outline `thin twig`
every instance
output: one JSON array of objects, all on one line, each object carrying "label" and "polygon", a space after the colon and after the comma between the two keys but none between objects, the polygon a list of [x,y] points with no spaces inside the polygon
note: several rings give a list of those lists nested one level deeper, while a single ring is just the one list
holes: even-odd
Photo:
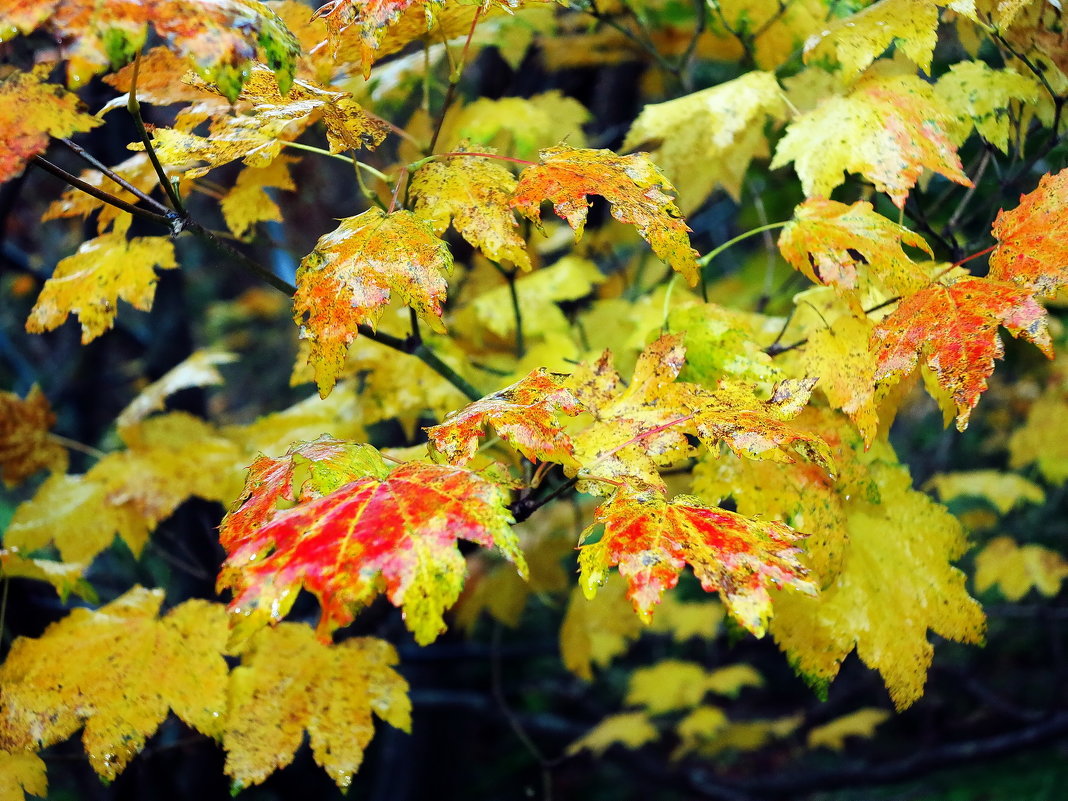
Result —
[{"label": "thin twig", "polygon": [[141,190],[106,165],[79,145],[66,138],[60,138],[60,141],[86,162],[104,175],[141,200],[155,207],[159,212],[166,214],[170,209]]},{"label": "thin twig", "polygon": [[37,154],[31,159],[32,163],[64,181],[70,185],[101,201],[141,218],[164,225],[171,229],[172,223],[168,217],[133,205],[111,194],[89,184],[71,174]]}]

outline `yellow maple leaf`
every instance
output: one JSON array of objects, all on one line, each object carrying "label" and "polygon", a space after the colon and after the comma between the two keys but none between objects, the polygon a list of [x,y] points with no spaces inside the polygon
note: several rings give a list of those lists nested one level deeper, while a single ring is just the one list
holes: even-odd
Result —
[{"label": "yellow maple leaf", "polygon": [[659,738],[659,732],[649,719],[645,712],[629,712],[606,717],[591,730],[568,746],[566,753],[571,756],[583,750],[589,750],[594,756],[599,757],[613,745],[621,745],[631,751]]},{"label": "yellow maple leaf", "polygon": [[0,747],[8,750],[45,747],[62,741],[84,725],[83,743],[93,769],[105,779],[114,779],[162,723],[169,709],[190,726],[209,736],[219,736],[226,703],[227,666],[222,655],[228,634],[225,607],[200,600],[189,600],[157,619],[164,592],[136,587],[96,612],[81,608],[48,627],[39,639],[18,638],[0,669],[0,683],[5,688],[0,704]]},{"label": "yellow maple leaf", "polygon": [[1007,154],[1012,117],[1010,113],[1013,101],[1030,104],[1036,103],[1041,97],[1041,87],[1031,76],[1019,74],[1010,69],[995,70],[981,61],[963,61],[953,65],[935,84],[935,93],[956,118],[947,125],[947,132],[955,144],[961,145],[974,129],[985,140]]},{"label": "yellow maple leaf", "polygon": [[663,103],[647,105],[632,125],[623,144],[623,150],[641,149],[650,151],[657,163],[677,189],[680,207],[687,212],[696,208],[716,185],[721,185],[737,201],[740,196],[742,181],[749,164],[754,157],[768,154],[767,141],[763,134],[765,120],[781,120],[786,112],[782,92],[772,72],[753,71],[731,81]]},{"label": "yellow maple leaf", "polygon": [[151,309],[158,278],[153,268],[177,269],[172,241],[166,237],[139,237],[128,240],[124,233],[109,233],[84,242],[75,254],[59,261],[51,278],[46,281],[26,323],[26,331],[40,333],[57,328],[73,313],[78,316],[82,330],[81,343],[86,344],[113,326],[119,299],[125,300],[139,310],[146,311]]},{"label": "yellow maple leaf", "polygon": [[16,577],[44,581],[52,585],[63,602],[73,593],[92,603],[97,601],[96,593],[91,584],[82,577],[88,565],[84,564],[74,564],[43,559],[28,558],[20,555],[17,549],[8,549],[0,548],[0,576],[7,578]]},{"label": "yellow maple leaf", "polygon": [[1046,597],[1053,597],[1059,592],[1063,581],[1068,577],[1068,561],[1060,553],[1036,544],[1018,545],[1011,537],[997,537],[989,542],[976,556],[975,587],[978,592],[985,592],[996,585],[1007,600],[1017,602],[1033,588]]},{"label": "yellow maple leaf", "polygon": [[878,191],[886,192],[899,208],[903,208],[906,197],[924,169],[929,169],[965,186],[971,186],[945,128],[953,118],[934,94],[934,88],[916,76],[900,75],[889,77],[874,77],[862,80],[846,95],[826,98],[815,109],[800,116],[789,125],[770,165],[773,170],[793,161],[806,196],[829,196],[832,190],[844,182],[844,172],[858,173],[873,182]]},{"label": "yellow maple leaf", "polygon": [[649,628],[654,632],[668,634],[677,642],[684,642],[693,638],[709,640],[714,639],[719,632],[725,615],[724,607],[717,601],[685,601],[679,600],[676,593],[671,593],[663,597]]},{"label": "yellow maple leaf", "polygon": [[837,673],[841,662],[855,647],[862,662],[879,671],[897,708],[904,709],[921,697],[934,649],[926,637],[928,628],[948,639],[973,643],[981,641],[985,623],[981,608],[964,590],[965,576],[949,563],[963,553],[967,546],[960,524],[940,506],[911,488],[908,471],[898,465],[876,462],[868,467],[878,493],[876,503],[852,496],[845,507],[845,526],[849,536],[842,567],[832,583],[813,599],[794,593],[777,597],[770,631],[801,673],[818,686],[827,684]]},{"label": "yellow maple leaf", "polygon": [[212,385],[222,384],[224,379],[217,369],[218,365],[232,363],[239,358],[234,354],[220,351],[198,350],[140,392],[125,408],[116,419],[116,426],[121,431],[126,430],[133,434],[132,427],[147,417],[153,412],[163,409],[167,397],[183,389]]},{"label": "yellow maple leaf", "polygon": [[826,724],[814,728],[809,731],[806,745],[811,749],[822,747],[837,751],[844,749],[846,737],[860,737],[868,739],[872,738],[877,727],[892,715],[888,710],[875,708],[863,708],[838,718]]},{"label": "yellow maple leaf", "polygon": [[297,276],[297,287],[293,310],[294,319],[301,328],[301,336],[311,344],[309,358],[321,396],[327,395],[342,372],[346,348],[356,337],[358,324],[376,325],[394,290],[436,332],[443,333],[445,329],[441,319],[447,288],[445,277],[452,269],[452,256],[447,244],[436,236],[431,226],[408,211],[402,210],[387,214],[375,207],[358,215],[342,219],[339,227],[319,239],[314,250],[302,260]]},{"label": "yellow maple leaf", "polygon": [[725,712],[718,707],[707,705],[701,705],[689,712],[676,726],[676,731],[680,742],[672,754],[672,759],[676,760],[705,746],[716,738],[729,724],[729,720]]},{"label": "yellow maple leaf", "polygon": [[220,205],[226,224],[236,237],[242,237],[257,223],[268,221],[281,222],[283,218],[280,208],[265,190],[271,188],[294,191],[297,187],[288,171],[293,159],[279,157],[265,167],[244,167],[237,177],[234,184],[222,199]]},{"label": "yellow maple leaf", "polygon": [[705,668],[697,663],[666,658],[649,667],[637,669],[631,674],[625,699],[627,706],[643,706],[647,714],[654,715],[697,706],[707,692],[706,682],[707,676]]},{"label": "yellow maple leaf", "polygon": [[6,485],[11,486],[19,483],[40,469],[47,468],[54,472],[65,472],[68,462],[67,450],[48,435],[56,420],[46,396],[35,384],[23,399],[11,392],[0,392],[0,477]]},{"label": "yellow maple leaf", "polygon": [[938,6],[931,0],[881,0],[855,13],[832,22],[818,36],[814,36],[805,44],[805,62],[833,55],[839,64],[841,79],[847,81],[860,74],[893,43],[898,51],[903,53],[925,72],[930,73],[933,52],[938,38],[937,33],[939,13]]},{"label": "yellow maple leaf", "polygon": [[348,788],[375,730],[371,714],[404,731],[410,731],[410,705],[407,682],[394,669],[399,657],[391,643],[370,637],[350,638],[336,645],[319,643],[312,629],[302,624],[281,623],[277,627],[259,631],[241,648],[241,665],[230,673],[227,711],[221,733],[226,755],[225,771],[239,788],[260,783],[274,771],[291,763],[307,732],[315,762],[343,789]]},{"label": "yellow maple leaf", "polygon": [[626,585],[618,574],[612,574],[594,598],[587,598],[578,586],[573,589],[559,634],[561,653],[564,666],[578,677],[590,681],[593,677],[593,665],[602,668],[627,650],[630,643],[639,637],[643,627],[638,617],[631,613],[631,605],[626,596]]},{"label": "yellow maple leaf", "polygon": [[1032,405],[1028,412],[1026,422],[1012,433],[1009,440],[1010,466],[1016,470],[1035,462],[1043,478],[1055,485],[1068,481],[1068,437],[1051,436],[1050,432],[1059,431],[1068,413],[1068,385],[1063,385],[1063,379],[1055,379]]},{"label": "yellow maple leaf", "polygon": [[516,186],[516,181],[509,170],[499,162],[483,157],[453,157],[424,164],[415,173],[409,182],[409,193],[414,200],[412,211],[418,217],[428,222],[437,235],[442,235],[450,224],[474,247],[478,248],[489,260],[510,262],[525,270],[532,268],[524,239],[518,233],[518,223],[508,201]]},{"label": "yellow maple leaf", "polygon": [[994,470],[977,470],[936,474],[927,483],[937,491],[939,496],[945,503],[960,497],[979,497],[985,499],[1003,515],[1007,514],[1014,508],[1025,503],[1044,503],[1046,495],[1040,486],[1020,475]]},{"label": "yellow maple leaf", "polygon": [[453,150],[465,140],[482,145],[495,147],[500,151],[521,159],[534,159],[541,149],[565,142],[574,147],[582,147],[587,143],[581,126],[590,119],[590,112],[578,101],[554,90],[527,98],[509,97],[495,99],[481,98],[467,105],[450,110],[443,123],[439,141],[443,149]]},{"label": "yellow maple leaf", "polygon": [[0,801],[22,801],[26,795],[45,797],[47,793],[47,783],[45,763],[37,754],[30,752],[9,752],[0,750]]}]

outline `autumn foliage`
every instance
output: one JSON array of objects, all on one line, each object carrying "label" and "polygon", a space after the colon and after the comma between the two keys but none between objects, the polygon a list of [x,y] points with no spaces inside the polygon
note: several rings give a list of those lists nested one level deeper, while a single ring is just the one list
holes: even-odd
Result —
[{"label": "autumn foliage", "polygon": [[[8,223],[0,368],[0,452],[4,660],[0,665],[0,801],[46,794],[52,754],[79,731],[87,764],[107,782],[119,778],[175,719],[196,742],[211,743],[235,792],[267,781],[304,748],[339,789],[353,784],[384,723],[419,738],[421,688],[407,657],[489,637],[491,696],[465,704],[496,713],[551,795],[555,775],[570,788],[579,760],[641,750],[634,767],[679,797],[764,798],[851,786],[847,779],[776,784],[761,771],[907,722],[928,688],[937,654],[997,649],[1001,630],[983,607],[1057,595],[1068,572],[1062,542],[1021,522],[1026,507],[1055,520],[1068,470],[1062,309],[1068,274],[1068,172],[1059,131],[1068,94],[1068,60],[1059,5],[979,0],[648,2],[334,0],[317,9],[296,0],[0,0],[0,222]],[[570,682],[568,692],[534,690],[527,709],[559,715],[552,758],[506,698],[501,627],[551,647],[523,675]],[[85,352],[113,385],[81,398],[66,383]],[[176,298],[185,340],[146,330]],[[1031,742],[1025,713],[1018,733],[981,718],[982,734]],[[743,702],[774,672],[784,688],[773,702]],[[1068,711],[1049,711],[1044,738],[1068,733]],[[610,110],[589,90],[630,80]]]}]

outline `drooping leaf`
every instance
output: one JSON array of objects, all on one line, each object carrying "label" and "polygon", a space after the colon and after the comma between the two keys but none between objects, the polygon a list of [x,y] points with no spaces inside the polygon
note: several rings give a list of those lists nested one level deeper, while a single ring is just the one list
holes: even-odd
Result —
[{"label": "drooping leaf", "polygon": [[577,415],[582,409],[577,400],[566,387],[566,376],[559,376],[540,368],[513,385],[472,403],[452,414],[441,424],[425,429],[434,446],[451,464],[464,465],[474,457],[479,439],[487,426],[491,426],[498,436],[532,461],[544,460],[574,466],[573,445],[562,430],[558,414]]},{"label": "drooping leaf", "polygon": [[426,29],[430,28],[435,11],[444,5],[444,0],[371,0],[367,3],[360,0],[332,0],[316,10],[314,16],[325,21],[329,37],[336,51],[343,33],[353,28],[359,40],[364,79],[368,77],[378,49],[390,26],[398,22],[409,8],[424,9],[426,16]]},{"label": "drooping leaf", "polygon": [[29,751],[15,752],[0,751],[0,798],[4,801],[22,801],[26,796],[45,797],[48,791],[45,763],[37,754]]},{"label": "drooping leaf", "polygon": [[226,703],[227,665],[222,656],[228,634],[224,607],[201,600],[189,600],[157,619],[164,592],[137,587],[99,610],[76,609],[62,620],[49,626],[39,639],[18,638],[0,670],[0,683],[5,688],[0,703],[0,748],[11,750],[48,746],[64,740],[84,725],[83,743],[93,769],[106,780],[114,779],[157,729],[170,710],[189,725],[209,736],[219,736]]},{"label": "drooping leaf", "polygon": [[643,626],[638,617],[631,613],[631,605],[626,596],[626,584],[618,574],[611,574],[594,598],[588,598],[577,585],[572,591],[559,633],[561,656],[564,667],[580,678],[590,682],[593,678],[593,667],[605,668],[617,657],[626,652],[631,643],[641,635]]},{"label": "drooping leaf", "polygon": [[928,482],[938,493],[939,497],[945,502],[964,497],[976,497],[985,499],[1003,515],[1008,514],[1013,508],[1026,503],[1043,503],[1046,497],[1042,488],[1037,484],[1018,474],[991,470],[976,470],[935,474]]},{"label": "drooping leaf", "polygon": [[927,282],[927,275],[904,253],[903,244],[924,250],[930,255],[931,251],[923,237],[877,214],[869,202],[859,201],[850,206],[821,198],[812,198],[795,208],[794,217],[784,228],[778,240],[779,249],[786,261],[814,282],[833,286],[848,297],[856,297],[847,291],[857,289],[865,278],[869,278],[892,295],[908,294],[917,290]]},{"label": "drooping leaf", "polygon": [[1059,593],[1064,579],[1068,577],[1068,561],[1058,552],[1034,543],[1021,545],[1009,537],[997,537],[989,542],[976,556],[974,581],[976,590],[981,593],[997,586],[1006,599],[1013,602],[1019,601],[1033,588],[1049,599]]},{"label": "drooping leaf", "polygon": [[1013,101],[1032,104],[1040,99],[1041,87],[1032,77],[1020,74],[1009,69],[996,70],[981,61],[963,61],[951,66],[948,72],[940,77],[935,88],[936,95],[958,119],[946,128],[955,144],[961,144],[974,129],[985,140],[1007,154],[1012,120],[1011,110]]},{"label": "drooping leaf", "polygon": [[644,153],[620,156],[607,150],[580,149],[559,146],[541,150],[541,163],[522,170],[512,201],[513,208],[540,225],[540,204],[545,201],[552,202],[556,213],[567,221],[575,231],[576,240],[582,235],[589,207],[588,195],[600,195],[609,202],[613,216],[620,222],[634,225],[658,257],[684,276],[694,286],[698,278],[697,254],[690,245],[687,226],[671,196],[666,193],[674,188]]},{"label": "drooping leaf", "polygon": [[762,132],[763,124],[767,119],[781,120],[785,112],[782,91],[771,72],[753,71],[733,80],[666,102],[646,106],[632,125],[623,144],[625,151],[640,148],[651,151],[656,162],[678,190],[679,204],[685,209],[695,209],[718,183],[736,200],[740,197],[742,181],[750,161],[757,155],[768,155],[767,141]]},{"label": "drooping leaf", "polygon": [[59,86],[45,81],[51,69],[50,65],[42,64],[27,72],[14,71],[0,82],[0,127],[5,131],[0,143],[0,183],[7,181],[21,173],[27,161],[47,149],[50,137],[68,137],[75,133],[88,131],[100,124],[100,120],[80,110],[81,102],[78,97]]},{"label": "drooping leaf", "polygon": [[629,584],[628,594],[642,620],[649,620],[662,593],[674,587],[685,564],[690,564],[705,591],[718,591],[732,618],[756,636],[763,636],[771,613],[770,586],[788,586],[805,593],[815,593],[815,587],[805,579],[806,571],[797,560],[799,533],[779,522],[754,520],[716,507],[708,507],[692,496],[679,496],[669,502],[657,492],[623,487],[596,510],[595,522],[582,535],[588,539],[598,524],[605,526],[600,539],[581,548],[579,560],[582,586],[588,596],[594,595],[611,567],[617,565]]},{"label": "drooping leaf", "polygon": [[1055,175],[1044,175],[1035,190],[1021,197],[1018,207],[1008,211],[1001,209],[994,223],[993,234],[999,242],[990,258],[989,278],[1013,283],[1038,295],[1051,296],[1068,281],[1068,222],[1063,208],[1068,201],[1068,170],[1063,170]]},{"label": "drooping leaf", "polygon": [[152,413],[163,409],[167,397],[183,389],[221,384],[225,381],[217,369],[218,365],[233,363],[237,358],[236,354],[220,351],[198,350],[139,393],[116,418],[116,427],[121,430],[129,430]]},{"label": "drooping leaf", "polygon": [[27,558],[20,555],[17,550],[0,548],[0,576],[7,578],[25,578],[48,582],[55,590],[64,604],[72,593],[91,603],[96,603],[98,599],[95,591],[90,583],[83,578],[87,565],[83,564],[74,564],[44,559]]},{"label": "drooping leaf", "polygon": [[241,651],[241,665],[230,673],[227,714],[221,737],[227,753],[225,771],[239,788],[261,783],[270,773],[291,763],[307,729],[313,756],[342,790],[349,786],[375,730],[371,714],[406,732],[410,727],[410,705],[407,682],[393,669],[398,657],[392,644],[373,638],[353,638],[332,646],[317,641],[311,629],[302,624],[281,623],[278,627],[257,632]]},{"label": "drooping leaf", "polygon": [[[319,630],[321,637],[352,620],[356,612],[383,591],[393,604],[403,608],[407,624],[421,645],[432,641],[445,627],[441,614],[458,599],[466,569],[456,541],[464,538],[488,548],[496,547],[525,574],[525,565],[512,530],[505,496],[499,486],[464,468],[410,461],[390,472],[375,449],[324,438],[312,443],[297,444],[281,459],[260,458],[252,465],[244,493],[221,524],[220,539],[229,554],[219,578],[219,587],[235,591],[231,611],[246,619],[240,624],[247,632],[285,617],[302,586],[317,596],[322,608]],[[309,468],[311,476],[295,493],[292,484],[297,460]],[[296,500],[293,508],[277,509],[278,500]]]},{"label": "drooping leaf", "polygon": [[292,191],[297,188],[289,172],[292,161],[284,157],[275,158],[267,167],[256,167],[246,166],[237,177],[233,186],[221,200],[220,207],[228,227],[236,237],[244,237],[256,224],[267,221],[282,222],[282,212],[266,190],[272,188]]},{"label": "drooping leaf", "polygon": [[24,399],[13,393],[0,391],[0,479],[9,486],[17,484],[42,468],[47,468],[54,472],[65,472],[68,462],[68,454],[63,446],[49,436],[49,430],[55,423],[56,419],[47,398],[38,386],[34,385]]},{"label": "drooping leaf", "polygon": [[865,70],[892,44],[925,72],[930,73],[933,52],[938,38],[937,33],[939,13],[937,5],[931,0],[880,0],[855,13],[837,20],[826,26],[820,35],[812,37],[805,45],[805,58],[807,62],[833,54],[840,66],[840,74],[843,81],[851,80]]},{"label": "drooping leaf", "polygon": [[865,708],[853,712],[810,730],[807,739],[807,748],[814,749],[822,747],[837,751],[844,750],[846,737],[860,737],[868,739],[874,737],[875,729],[892,715],[888,710],[873,708]]},{"label": "drooping leaf", "polygon": [[479,249],[489,260],[510,262],[525,270],[532,269],[525,242],[517,231],[518,225],[508,201],[516,186],[516,179],[501,163],[484,157],[455,157],[422,165],[409,182],[409,191],[414,200],[413,213],[430,224],[436,234],[441,236],[450,224],[473,246]]},{"label": "drooping leaf", "polygon": [[911,373],[921,356],[942,386],[950,393],[957,408],[957,428],[962,431],[967,427],[970,414],[994,369],[994,360],[1002,357],[1005,348],[998,335],[998,325],[1003,326],[1013,335],[1031,341],[1048,356],[1052,356],[1045,311],[1027,291],[1001,280],[966,277],[947,285],[934,284],[902,300],[895,310],[873,328],[871,342],[877,356],[876,381]]},{"label": "drooping leaf", "polygon": [[139,237],[128,240],[124,233],[109,233],[84,242],[75,254],[59,261],[51,278],[46,281],[26,323],[26,331],[40,333],[58,328],[72,312],[77,315],[82,329],[82,343],[87,344],[113,326],[119,298],[146,312],[151,309],[158,278],[154,269],[177,269],[172,241],[166,237]]},{"label": "drooping leaf", "polygon": [[591,730],[568,746],[567,755],[573,755],[585,750],[590,751],[595,757],[599,757],[613,745],[621,745],[628,749],[635,750],[659,737],[659,732],[649,719],[645,712],[629,712],[606,717]]},{"label": "drooping leaf", "polygon": [[778,144],[771,168],[776,169],[793,161],[807,197],[828,197],[833,189],[844,182],[844,172],[857,172],[874,183],[877,190],[887,193],[899,208],[903,208],[907,195],[926,168],[964,186],[971,186],[946,130],[949,113],[935,95],[933,87],[915,76],[883,77],[861,80],[847,95],[825,98],[815,109],[796,118],[787,128],[786,134]]},{"label": "drooping leaf", "polygon": [[435,235],[431,226],[408,211],[400,210],[388,215],[375,207],[359,215],[343,219],[338,228],[320,238],[314,250],[303,259],[297,274],[297,291],[294,301],[294,318],[311,346],[310,360],[321,395],[326,396],[341,373],[347,345],[355,338],[359,324],[376,325],[394,291],[436,332],[445,332],[441,319],[447,286],[444,276],[452,270],[452,256],[447,245]]}]

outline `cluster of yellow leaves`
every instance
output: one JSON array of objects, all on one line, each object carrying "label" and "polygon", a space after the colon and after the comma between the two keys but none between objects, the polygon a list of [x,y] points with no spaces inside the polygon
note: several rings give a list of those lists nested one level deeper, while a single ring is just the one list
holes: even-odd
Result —
[{"label": "cluster of yellow leaves", "polygon": [[[406,681],[393,668],[398,658],[392,646],[382,640],[356,637],[336,646],[319,644],[306,626],[287,624],[261,632],[239,651],[227,650],[228,620],[223,605],[200,600],[186,601],[159,617],[163,591],[135,588],[96,611],[78,609],[48,628],[39,639],[18,638],[0,671],[4,691],[0,705],[0,764],[21,765],[21,787],[38,795],[43,789],[43,771],[37,772],[32,751],[60,742],[81,728],[84,748],[95,771],[108,781],[121,773],[171,712],[191,727],[221,742],[227,753],[226,772],[238,786],[253,785],[291,762],[307,730],[314,758],[340,787],[347,787],[373,734],[372,715],[406,731],[411,723]],[[240,666],[229,670],[225,656],[240,656]]]}]

